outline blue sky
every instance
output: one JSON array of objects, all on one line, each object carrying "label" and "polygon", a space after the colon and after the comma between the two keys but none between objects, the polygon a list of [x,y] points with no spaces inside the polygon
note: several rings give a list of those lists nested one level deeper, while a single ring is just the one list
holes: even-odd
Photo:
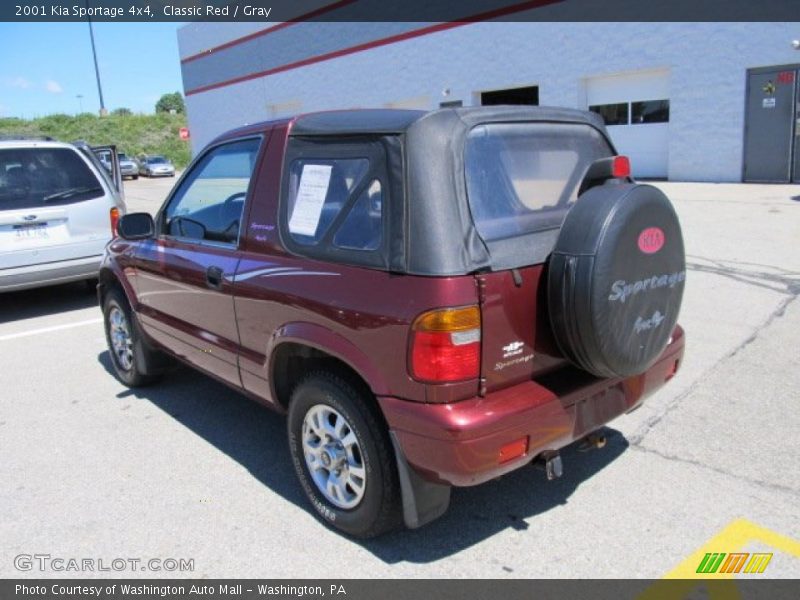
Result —
[{"label": "blue sky", "polygon": [[[100,106],[92,57],[88,23],[0,23],[0,117],[11,116],[29,118],[55,113],[76,114],[81,108],[85,112],[97,112]],[[179,91],[183,94],[176,31],[181,23],[105,23],[93,23],[103,94],[107,110],[126,106],[135,112],[152,113],[161,94]]]}]

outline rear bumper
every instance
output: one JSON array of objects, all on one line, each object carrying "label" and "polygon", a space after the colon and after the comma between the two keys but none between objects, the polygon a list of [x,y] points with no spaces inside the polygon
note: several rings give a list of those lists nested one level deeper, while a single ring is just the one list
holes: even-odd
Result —
[{"label": "rear bumper", "polygon": [[[542,452],[560,449],[596,430],[617,417],[638,407],[646,397],[661,387],[673,375],[683,359],[685,340],[683,330],[678,326],[670,344],[655,365],[643,374],[622,380],[604,380],[592,379],[572,390],[557,392],[533,380],[489,395],[449,404],[424,404],[387,397],[378,397],[381,408],[409,464],[428,481],[458,486],[476,485],[492,479],[525,465]],[[500,447],[528,436],[528,450],[524,455],[501,464],[499,460]]]},{"label": "rear bumper", "polygon": [[53,285],[97,277],[103,256],[99,255],[49,263],[38,264],[0,270],[0,292],[6,292]]}]

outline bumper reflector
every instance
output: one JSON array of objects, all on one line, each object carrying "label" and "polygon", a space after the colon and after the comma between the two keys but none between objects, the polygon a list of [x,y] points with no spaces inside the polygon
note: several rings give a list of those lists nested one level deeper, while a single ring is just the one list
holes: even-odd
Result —
[{"label": "bumper reflector", "polygon": [[667,372],[665,377],[665,381],[667,381],[671,379],[677,372],[679,365],[679,360],[675,360],[673,364],[672,364]]},{"label": "bumper reflector", "polygon": [[501,447],[499,454],[498,463],[501,464],[505,463],[522,456],[525,455],[528,449],[528,437],[526,436]]}]

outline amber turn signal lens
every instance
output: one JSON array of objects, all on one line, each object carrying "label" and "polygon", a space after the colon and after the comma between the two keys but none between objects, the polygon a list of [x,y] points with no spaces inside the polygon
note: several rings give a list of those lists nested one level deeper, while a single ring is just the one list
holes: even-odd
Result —
[{"label": "amber turn signal lens", "polygon": [[110,208],[110,226],[111,224],[112,237],[117,237],[117,227],[119,219],[119,211],[117,207]]},{"label": "amber turn signal lens", "polygon": [[476,306],[461,308],[436,310],[425,313],[416,319],[414,323],[413,329],[417,331],[442,331],[453,332],[471,330],[480,328],[480,309]]}]

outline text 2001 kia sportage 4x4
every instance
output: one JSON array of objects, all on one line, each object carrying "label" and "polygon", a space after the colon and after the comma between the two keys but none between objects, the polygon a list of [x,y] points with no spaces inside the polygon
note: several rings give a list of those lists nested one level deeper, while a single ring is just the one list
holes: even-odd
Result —
[{"label": "text 2001 kia sportage 4x4", "polygon": [[123,382],[134,386],[151,382],[174,356],[274,409],[288,413],[288,437],[296,474],[315,511],[332,526],[359,538],[377,535],[402,522],[413,528],[440,516],[448,507],[451,486],[476,485],[543,458],[552,477],[560,473],[559,449],[591,434],[616,417],[633,409],[674,375],[683,357],[684,335],[676,324],[684,286],[685,260],[680,226],[670,202],[658,189],[632,181],[626,158],[617,156],[600,119],[591,113],[564,109],[485,107],[434,111],[334,111],[249,126],[220,136],[194,160],[155,217],[134,213],[119,220],[119,237],[108,245],[99,291],[114,368]]}]

